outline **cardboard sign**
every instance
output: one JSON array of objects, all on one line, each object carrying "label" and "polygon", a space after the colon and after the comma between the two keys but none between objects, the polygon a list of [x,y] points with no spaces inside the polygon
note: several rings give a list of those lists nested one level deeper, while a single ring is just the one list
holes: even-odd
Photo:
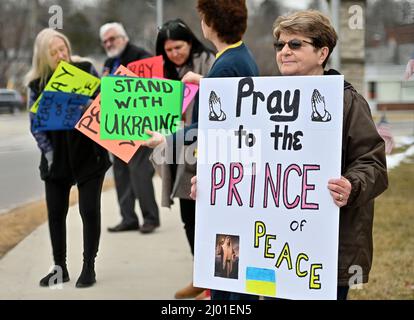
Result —
[{"label": "cardboard sign", "polygon": [[83,107],[88,103],[89,97],[87,96],[61,92],[56,92],[44,91],[39,104],[38,112],[35,114],[33,124],[33,129],[38,131],[59,130],[69,130],[74,129],[75,125],[81,117]]},{"label": "cardboard sign", "polygon": [[[46,86],[44,91],[52,91],[59,92],[74,93],[84,95],[91,97],[99,86],[100,80],[96,77],[64,61],[61,61]],[[33,105],[30,110],[31,112],[36,113],[42,96],[42,93]]]},{"label": "cardboard sign", "polygon": [[[93,102],[76,125],[76,129],[84,134],[125,162],[128,163],[142,143],[138,141],[124,140],[100,140],[100,114],[101,110],[100,101],[100,94]],[[134,76],[133,72],[121,65],[114,74],[119,75]]]},{"label": "cardboard sign", "polygon": [[339,209],[335,204],[327,187],[329,179],[341,177],[341,158],[343,103],[343,76],[317,76],[293,77],[228,78],[202,79],[200,87],[197,173],[196,230],[194,268],[194,285],[198,287],[290,299],[336,299],[337,288]]},{"label": "cardboard sign", "polygon": [[182,113],[184,114],[187,108],[194,98],[199,89],[198,85],[190,83],[185,83],[184,94],[183,104]]},{"label": "cardboard sign", "polygon": [[133,72],[136,75],[141,78],[161,78],[164,76],[163,65],[163,60],[162,55],[159,56],[142,59],[132,62],[127,65],[127,68]]},{"label": "cardboard sign", "polygon": [[116,140],[122,139],[133,140],[146,140],[151,137],[146,133],[146,130],[157,131],[166,134],[174,133],[180,127],[183,93],[183,83],[179,81],[155,79],[148,79],[132,77],[115,77],[111,76],[102,78],[101,93],[101,139]]}]

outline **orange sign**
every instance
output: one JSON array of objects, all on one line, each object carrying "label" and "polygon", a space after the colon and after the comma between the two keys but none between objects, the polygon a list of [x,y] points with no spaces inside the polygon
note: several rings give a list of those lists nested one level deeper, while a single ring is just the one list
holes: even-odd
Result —
[{"label": "orange sign", "polygon": [[[99,94],[76,125],[75,128],[87,136],[125,162],[128,163],[143,142],[139,141],[125,140],[101,140],[100,137],[100,96]],[[116,71],[114,75],[123,76],[136,76],[133,72],[121,65]]]},{"label": "orange sign", "polygon": [[157,77],[161,78],[164,76],[163,69],[163,60],[162,55],[158,56],[142,59],[132,62],[127,65],[127,68],[133,72],[137,76],[141,78],[157,78]]}]

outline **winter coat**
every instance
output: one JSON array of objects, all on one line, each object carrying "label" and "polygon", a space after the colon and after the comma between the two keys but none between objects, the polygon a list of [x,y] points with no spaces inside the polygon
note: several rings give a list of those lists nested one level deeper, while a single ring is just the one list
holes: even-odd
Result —
[{"label": "winter coat", "polygon": [[[66,180],[75,183],[82,183],[97,176],[104,174],[111,165],[107,151],[99,145],[76,129],[70,130],[62,130],[38,132],[32,132],[36,139],[41,150],[40,171],[41,180]],[[30,96],[31,101],[35,101],[42,92],[44,88],[40,83],[39,78],[29,82]],[[71,64],[91,74],[97,74],[95,70],[90,62],[85,61],[83,62],[74,62]],[[53,159],[52,164],[49,169],[48,161],[45,156],[48,151],[53,151]]]},{"label": "winter coat", "polygon": [[[162,177],[162,190],[161,205],[164,207],[170,207],[173,203],[173,198],[176,197],[190,200],[191,179],[196,173],[196,163],[192,164],[185,162],[178,162],[178,164],[157,164],[154,158],[154,152],[151,156],[151,160],[157,172]],[[193,63],[185,65],[178,70],[179,77],[182,78],[189,70],[205,76],[209,71],[215,60],[213,54],[208,52],[201,52],[203,53],[194,55],[192,62]],[[178,159],[185,159],[185,153],[192,152],[196,145],[192,146],[186,146],[177,150]],[[188,107],[184,115],[186,125],[190,124],[192,117],[194,102],[194,100]],[[166,144],[161,152],[173,152],[167,149],[168,144]]]},{"label": "winter coat", "polygon": [[[349,83],[345,82],[344,89],[342,155],[341,174],[350,181],[352,188],[347,204],[340,209],[338,271],[338,285],[347,286],[354,283],[349,283],[350,277],[357,275],[355,271],[362,270],[362,281],[367,283],[373,259],[373,233],[374,199],[387,189],[388,182],[385,153],[385,143],[378,133],[367,102]],[[325,75],[338,75],[338,71],[330,70]]]}]

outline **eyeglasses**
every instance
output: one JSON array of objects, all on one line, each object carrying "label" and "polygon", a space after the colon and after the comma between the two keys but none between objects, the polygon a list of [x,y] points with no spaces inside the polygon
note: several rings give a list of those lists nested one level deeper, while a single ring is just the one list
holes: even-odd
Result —
[{"label": "eyeglasses", "polygon": [[292,39],[287,42],[278,40],[274,43],[274,47],[276,51],[282,51],[286,44],[288,44],[288,47],[292,50],[298,50],[302,47],[303,43],[308,43],[306,44],[314,45],[314,43],[309,41],[296,39]]},{"label": "eyeglasses", "polygon": [[116,35],[118,36],[113,36],[108,38],[108,39],[102,41],[102,44],[105,45],[106,45],[107,41],[108,42],[112,43],[113,42],[117,39],[124,36],[120,35]]}]

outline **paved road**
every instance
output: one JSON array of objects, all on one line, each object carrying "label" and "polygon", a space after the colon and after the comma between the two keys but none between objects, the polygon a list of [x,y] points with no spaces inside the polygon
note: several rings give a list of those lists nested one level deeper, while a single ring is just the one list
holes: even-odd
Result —
[{"label": "paved road", "polygon": [[44,197],[43,185],[39,177],[39,172],[38,167],[40,155],[35,142],[29,131],[28,113],[19,113],[14,115],[0,114],[0,186],[0,213],[4,212],[23,203],[29,202]]}]

